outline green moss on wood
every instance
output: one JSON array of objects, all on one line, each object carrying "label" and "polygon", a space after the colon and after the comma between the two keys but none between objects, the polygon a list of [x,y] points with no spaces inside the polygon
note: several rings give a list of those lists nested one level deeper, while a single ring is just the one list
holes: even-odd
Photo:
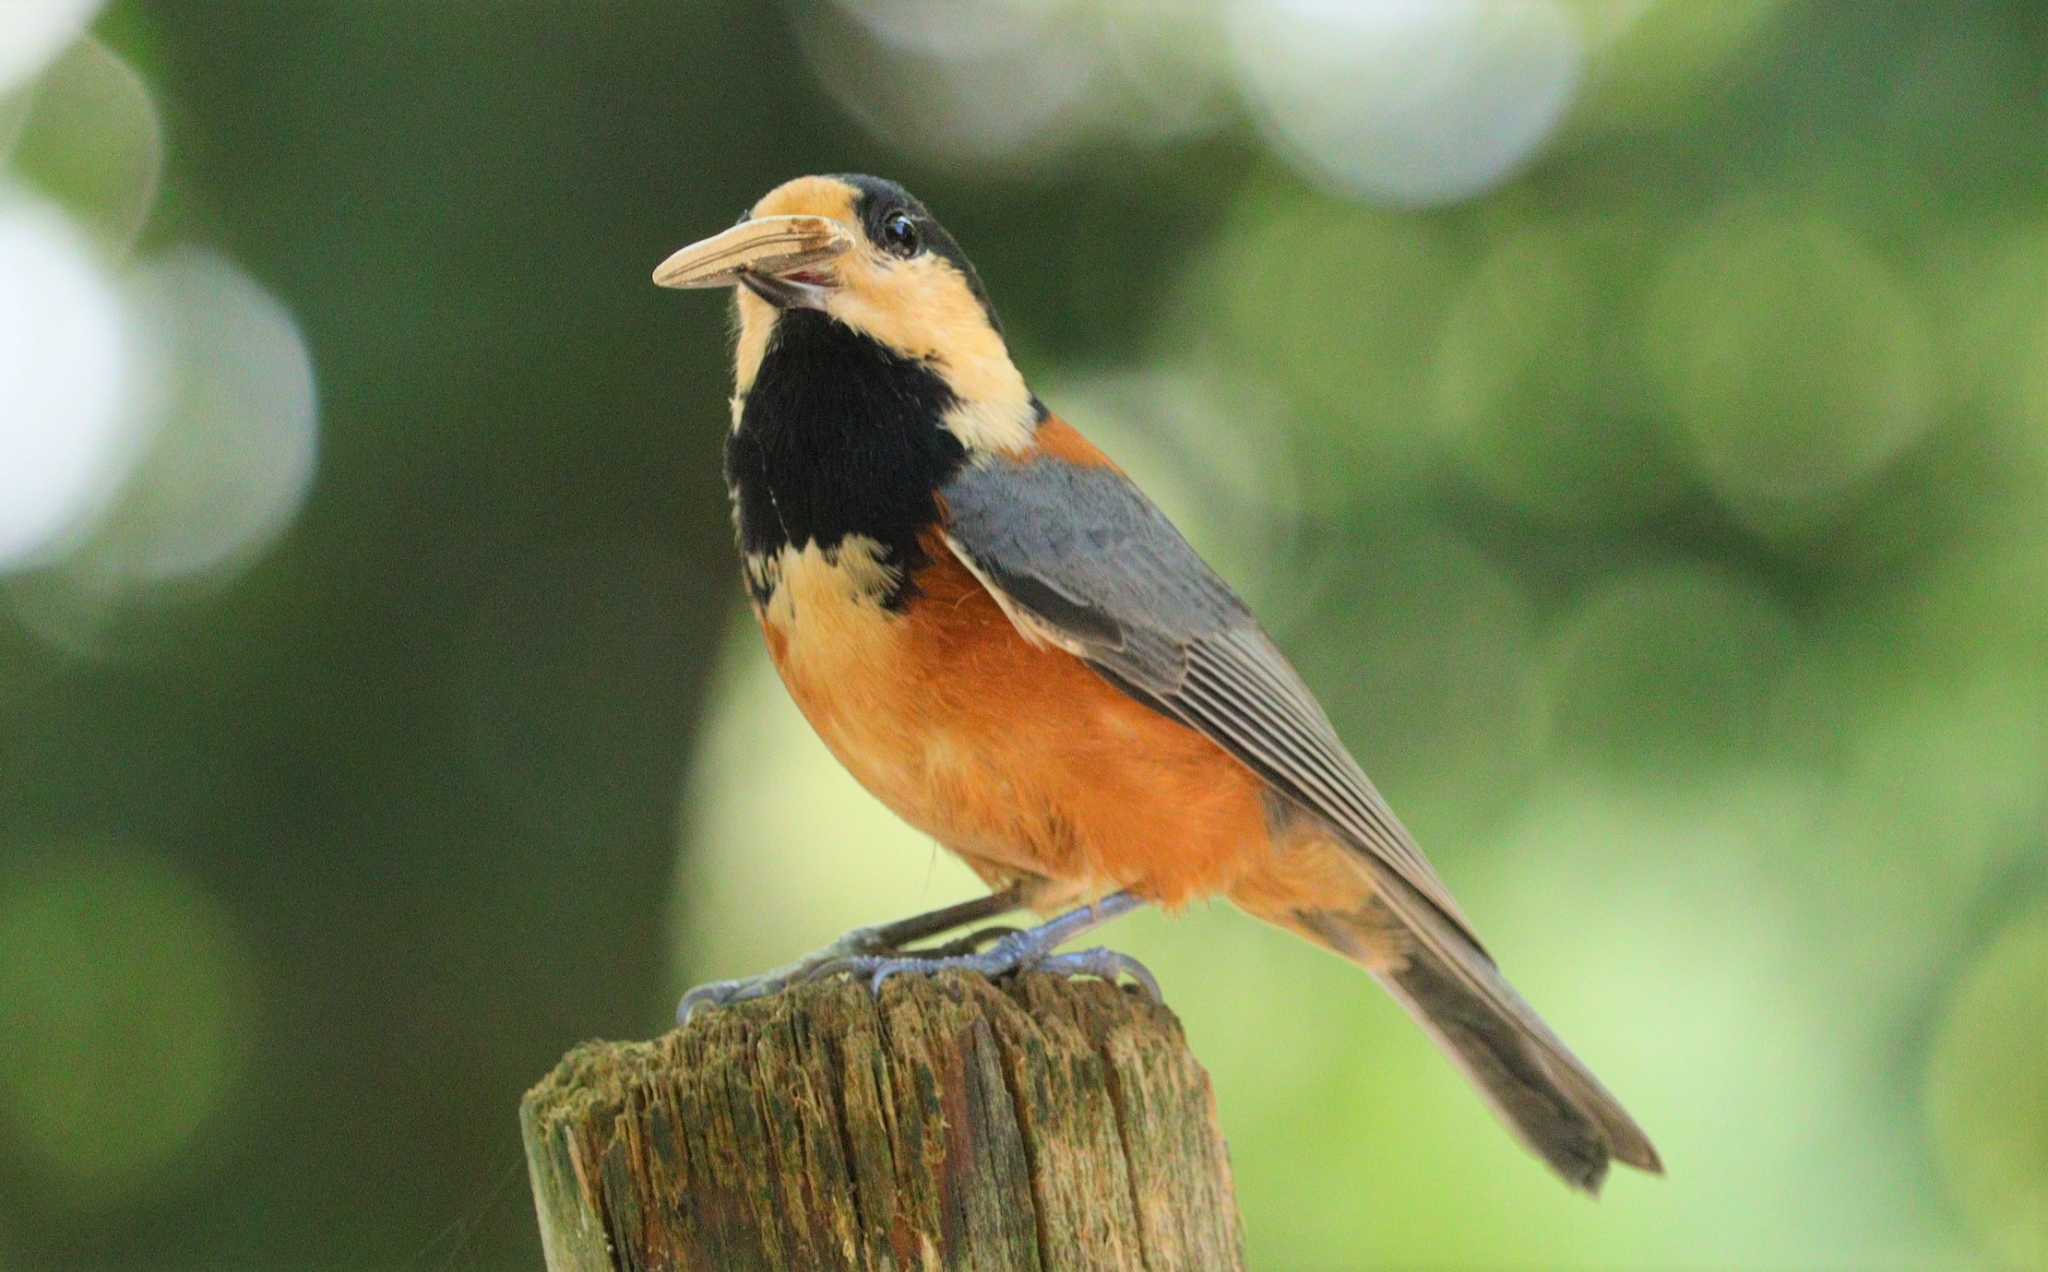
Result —
[{"label": "green moss on wood", "polygon": [[1170,1011],[1103,983],[1030,976],[999,986],[969,976],[893,980],[879,1005],[854,983],[836,980],[711,1013],[652,1043],[587,1043],[573,1050],[522,1102],[521,1119],[548,1266],[556,1272],[684,1268],[912,1269],[1241,1268],[1238,1216],[1212,1094]]}]

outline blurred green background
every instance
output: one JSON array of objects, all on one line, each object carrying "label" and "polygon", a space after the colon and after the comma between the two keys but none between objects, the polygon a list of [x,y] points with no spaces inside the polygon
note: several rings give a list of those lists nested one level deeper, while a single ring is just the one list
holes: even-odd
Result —
[{"label": "blurred green background", "polygon": [[648,270],[792,174],[874,170],[919,191],[979,262],[1033,385],[1135,472],[1266,617],[1523,988],[1656,1135],[1671,1178],[1620,1177],[1590,1206],[1522,1156],[1407,1020],[1352,969],[1222,908],[1128,921],[1114,937],[1158,971],[1217,1082],[1256,1266],[2033,1266],[2048,1264],[2048,18],[2038,0],[1897,4],[1745,0],[1281,0],[725,3],[12,0],[0,14],[0,1267],[514,1268],[538,1263],[513,1114],[519,1093],[579,1038],[654,1034],[686,984],[780,962],[851,926],[967,896],[968,876],[856,790],[785,702],[742,612],[720,473],[729,315],[716,299],[655,291]]}]

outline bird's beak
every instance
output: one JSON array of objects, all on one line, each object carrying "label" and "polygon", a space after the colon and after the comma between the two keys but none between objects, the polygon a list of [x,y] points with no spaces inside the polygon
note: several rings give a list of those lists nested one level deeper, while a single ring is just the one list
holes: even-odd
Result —
[{"label": "bird's beak", "polygon": [[835,282],[830,271],[815,268],[850,250],[856,244],[853,234],[842,222],[826,216],[792,215],[753,218],[672,254],[653,271],[653,282],[662,287],[695,288],[743,285],[778,307],[820,307]]}]

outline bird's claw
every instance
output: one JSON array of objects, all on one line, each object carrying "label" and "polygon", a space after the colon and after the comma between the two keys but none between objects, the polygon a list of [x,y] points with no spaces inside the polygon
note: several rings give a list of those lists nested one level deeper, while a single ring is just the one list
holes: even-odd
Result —
[{"label": "bird's claw", "polygon": [[874,963],[890,961],[912,966],[970,956],[990,943],[1021,934],[1021,929],[1008,926],[985,927],[944,944],[927,949],[891,949],[882,926],[853,929],[821,951],[787,967],[753,977],[710,982],[692,988],[684,994],[677,1008],[677,1024],[687,1024],[699,1009],[721,1007],[778,994],[786,988],[850,970],[850,964],[863,961]]},{"label": "bird's claw", "polygon": [[722,1007],[779,993],[791,985],[813,979],[821,968],[848,956],[871,956],[888,950],[886,942],[878,927],[864,927],[849,931],[824,949],[791,965],[752,977],[710,982],[692,988],[684,994],[677,1007],[677,1024],[686,1025],[698,1010],[708,1007]]},{"label": "bird's claw", "polygon": [[778,974],[758,977],[709,982],[692,988],[684,994],[677,1007],[677,1023],[685,1026],[698,1010],[708,1007],[722,1007],[779,992],[790,982]]},{"label": "bird's claw", "polygon": [[1156,978],[1141,962],[1126,954],[1103,947],[1094,948],[1046,957],[1035,965],[1035,970],[1063,976],[1091,975],[1115,985],[1122,976],[1129,976],[1153,1003],[1163,1003],[1163,994]]},{"label": "bird's claw", "polygon": [[1003,926],[983,927],[955,940],[923,949],[902,948],[908,944],[1018,906],[1015,891],[1006,891],[892,924],[855,929],[821,951],[787,967],[750,978],[706,983],[687,992],[678,1005],[678,1022],[686,1025],[698,1009],[726,1005],[777,994],[790,986],[838,974],[865,977],[876,996],[891,977],[910,972],[927,975],[950,970],[968,971],[993,979],[1033,968],[1064,976],[1091,975],[1113,983],[1127,974],[1156,1002],[1162,999],[1156,978],[1133,958],[1101,947],[1055,955],[1057,946],[1143,904],[1132,892],[1118,892],[1027,929]]},{"label": "bird's claw", "polygon": [[936,951],[910,955],[845,957],[817,969],[816,976],[826,976],[844,973],[866,979],[871,993],[878,998],[887,982],[900,974],[932,975],[949,970],[969,971],[993,980],[1032,969],[1062,976],[1091,975],[1114,984],[1126,974],[1155,1002],[1163,1001],[1157,980],[1147,968],[1128,955],[1100,947],[1058,955],[1031,938],[1031,932],[1013,930],[1002,935],[989,950],[966,954],[941,954]]}]

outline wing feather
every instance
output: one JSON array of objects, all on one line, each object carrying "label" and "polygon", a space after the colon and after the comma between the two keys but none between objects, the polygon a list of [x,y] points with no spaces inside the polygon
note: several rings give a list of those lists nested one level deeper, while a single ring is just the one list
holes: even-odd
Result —
[{"label": "wing feather", "polygon": [[1420,895],[1479,947],[1455,901],[1338,736],[1314,696],[1240,600],[1139,490],[1115,469],[1082,467],[1048,459],[1032,462],[998,459],[968,468],[942,488],[949,545],[1030,639],[1049,639],[1081,658],[1130,696],[1201,731]]}]

